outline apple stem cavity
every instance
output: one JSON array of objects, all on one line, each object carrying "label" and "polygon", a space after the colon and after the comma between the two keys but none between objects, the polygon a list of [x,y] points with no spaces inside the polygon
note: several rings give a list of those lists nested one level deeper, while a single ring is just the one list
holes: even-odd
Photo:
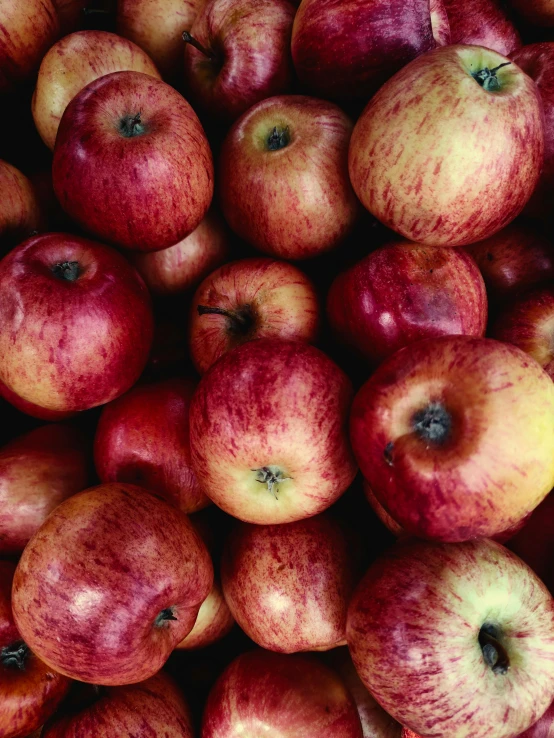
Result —
[{"label": "apple stem cavity", "polygon": [[210,51],[194,38],[187,30],[182,33],[182,39],[187,43],[194,47],[209,59],[215,60],[216,56],[214,52]]},{"label": "apple stem cavity", "polygon": [[275,126],[272,131],[267,140],[267,146],[269,151],[275,151],[283,149],[289,144],[290,140],[289,130],[288,127],[281,129]]},{"label": "apple stem cavity", "polygon": [[413,416],[412,421],[413,429],[420,438],[429,444],[440,445],[446,442],[450,436],[452,424],[452,417],[442,403],[438,402],[432,402],[424,408],[416,412]]},{"label": "apple stem cavity", "polygon": [[57,263],[52,266],[51,270],[55,277],[71,282],[76,281],[80,275],[80,266],[78,261],[66,261]]},{"label": "apple stem cavity", "polygon": [[485,662],[492,670],[494,674],[499,674],[504,675],[508,672],[510,665],[509,658],[506,650],[499,641],[500,633],[496,626],[489,624],[484,624],[481,628],[479,634],[479,642]]},{"label": "apple stem cavity", "polygon": [[256,473],[256,481],[262,484],[267,484],[268,491],[273,495],[276,500],[278,500],[278,485],[282,482],[290,480],[293,478],[285,476],[280,468],[273,466],[265,466],[259,469],[253,469],[252,471]]},{"label": "apple stem cavity", "polygon": [[134,115],[127,115],[122,118],[119,123],[119,131],[123,137],[130,138],[142,135],[145,132],[146,128],[141,119],[141,112],[139,112]]},{"label": "apple stem cavity", "polygon": [[197,311],[200,316],[208,314],[220,315],[226,317],[228,322],[227,329],[230,334],[245,337],[251,333],[254,327],[255,319],[252,308],[248,303],[234,310],[228,310],[218,307],[198,305]]},{"label": "apple stem cavity", "polygon": [[169,607],[161,611],[156,618],[155,623],[155,627],[164,627],[168,621],[177,621],[178,619],[174,614],[173,608]]},{"label": "apple stem cavity", "polygon": [[22,641],[18,641],[3,648],[0,651],[0,662],[4,667],[16,669],[22,671],[25,667],[27,659],[30,653],[30,650],[26,643]]},{"label": "apple stem cavity", "polygon": [[495,73],[500,69],[512,63],[510,62],[505,62],[492,69],[486,67],[476,73],[472,73],[473,78],[488,92],[496,92],[501,89],[501,85]]}]

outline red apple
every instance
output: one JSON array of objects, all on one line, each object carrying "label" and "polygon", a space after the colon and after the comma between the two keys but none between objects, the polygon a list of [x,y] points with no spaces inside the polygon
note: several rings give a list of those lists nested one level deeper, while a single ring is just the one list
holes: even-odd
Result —
[{"label": "red apple", "polygon": [[234,124],[223,143],[220,160],[219,191],[224,215],[233,230],[241,237],[262,251],[281,258],[298,259],[312,257],[336,247],[351,231],[359,211],[359,206],[348,179],[347,154],[352,127],[350,119],[339,107],[322,100],[301,96],[281,96],[268,99],[254,106]]},{"label": "red apple", "polygon": [[113,736],[119,738],[138,738],[144,736],[162,736],[166,738],[193,738],[194,734],[189,708],[179,688],[168,675],[161,671],[145,681],[127,686],[95,688],[84,687],[85,694],[81,696],[81,702],[61,710],[47,724],[42,733],[42,738],[95,738]]},{"label": "red apple", "polygon": [[247,258],[227,264],[209,275],[198,288],[194,296],[190,311],[190,353],[196,368],[201,375],[227,351],[253,338],[279,338],[314,342],[319,329],[319,310],[318,299],[313,284],[302,271],[289,263],[263,258]]},{"label": "red apple", "polygon": [[363,205],[385,225],[411,240],[434,246],[460,246],[487,238],[502,229],[521,212],[536,186],[544,157],[543,115],[540,94],[534,82],[507,58],[491,50],[476,46],[451,45],[433,50],[409,63],[380,89],[368,104],[355,125],[350,144],[349,167],[352,184]]},{"label": "red apple", "polygon": [[330,324],[338,339],[361,354],[372,364],[378,364],[398,349],[423,338],[459,334],[474,336],[484,336],[487,322],[487,299],[484,281],[473,259],[461,250],[426,247],[415,244],[400,242],[379,248],[335,278],[327,296],[327,312]]},{"label": "red apple", "polygon": [[0,254],[7,252],[10,248],[32,235],[34,231],[43,230],[45,223],[44,215],[35,190],[31,181],[16,168],[7,162],[0,160]]},{"label": "red apple", "polygon": [[0,396],[18,410],[35,418],[48,421],[61,421],[75,416],[76,412],[66,412],[46,409],[24,400],[9,389],[0,380]]},{"label": "red apple", "polygon": [[432,31],[436,44],[439,46],[447,45],[451,43],[451,37],[450,24],[444,0],[430,0],[430,11]]},{"label": "red apple", "polygon": [[187,517],[161,499],[138,487],[121,484],[106,484],[81,492],[62,503],[48,518],[26,547],[16,570],[13,586],[13,611],[16,624],[26,642],[45,662],[61,673],[85,682],[109,686],[140,682],[159,671],[176,645],[191,631],[202,603],[209,593],[213,582],[213,568],[207,548]]},{"label": "red apple", "polygon": [[38,68],[41,60],[48,49],[58,38],[60,31],[59,19],[52,0],[0,0],[0,27],[2,31],[2,42],[0,46],[0,94],[18,89],[20,85],[30,80]]},{"label": "red apple", "polygon": [[20,738],[26,736],[44,723],[56,709],[68,692],[70,681],[41,662],[22,640],[14,623],[10,601],[15,564],[0,560],[0,735],[4,738]]},{"label": "red apple", "polygon": [[482,46],[491,49],[503,55],[508,56],[521,47],[521,39],[517,29],[507,13],[502,0],[443,0],[446,7],[450,25],[451,35],[451,43]]},{"label": "red apple", "polygon": [[551,738],[554,734],[554,703],[552,703],[540,719],[529,728],[518,736],[518,738]]},{"label": "red apple", "polygon": [[292,61],[290,57],[290,41],[295,9],[288,0],[207,0],[200,9],[188,34],[186,28],[182,38],[187,42],[184,59],[184,74],[187,93],[198,108],[213,117],[232,122],[255,104],[269,97],[287,93],[292,83]]},{"label": "red apple", "polygon": [[153,324],[149,296],[143,281],[122,255],[107,246],[78,237],[57,233],[32,238],[19,245],[0,262],[0,379],[10,391],[28,402],[52,411],[65,412],[83,410],[108,402],[123,393],[135,383],[146,363],[152,339]]},{"label": "red apple", "polygon": [[226,636],[233,628],[235,621],[224,598],[220,583],[215,579],[211,592],[201,605],[197,619],[192,630],[175,648],[181,650],[197,650],[211,645]]},{"label": "red apple", "polygon": [[160,80],[160,76],[153,61],[135,44],[112,33],[98,30],[87,30],[74,33],[64,37],[53,46],[44,57],[40,67],[36,86],[32,101],[32,112],[36,127],[44,143],[53,150],[61,117],[70,101],[89,83],[109,73],[128,70],[144,73]]},{"label": "red apple", "polygon": [[339,5],[333,0],[303,0],[295,17],[292,38],[292,54],[296,70],[301,82],[319,96],[342,99],[357,98],[366,100],[390,77],[412,59],[436,46],[431,18],[429,0],[343,0]]},{"label": "red apple", "polygon": [[227,257],[229,249],[229,236],[223,220],[215,210],[211,210],[192,233],[180,242],[164,250],[152,252],[129,252],[129,259],[139,272],[152,293],[156,295],[169,295],[181,293],[196,286],[211,272],[222,264]]},{"label": "red apple", "polygon": [[13,440],[0,450],[0,555],[20,554],[29,540],[53,509],[65,499],[87,487],[88,474],[88,455],[83,437],[70,425],[49,425],[37,428]]},{"label": "red apple", "polygon": [[311,656],[276,654],[261,650],[241,654],[222,673],[210,693],[205,708],[202,726],[202,738],[235,738],[240,735],[249,738],[259,736],[260,732],[285,738],[298,738],[302,736],[316,736],[320,738],[362,738],[360,720],[352,697],[336,673]]},{"label": "red apple", "polygon": [[554,0],[509,0],[510,4],[525,21],[543,28],[546,27],[554,27]]},{"label": "red apple", "polygon": [[508,547],[526,562],[541,579],[553,594],[554,592],[554,540],[552,533],[554,526],[554,494],[550,493],[532,513],[522,530],[509,541]]},{"label": "red apple", "polygon": [[192,513],[208,505],[210,501],[202,491],[191,467],[189,432],[189,407],[196,383],[191,380],[176,378],[133,387],[130,391],[105,406],[98,424],[94,444],[95,468],[102,483],[121,482],[139,485],[160,495],[184,513]]},{"label": "red apple", "polygon": [[348,645],[357,671],[365,685],[385,710],[423,738],[446,736],[450,738],[513,738],[526,729],[544,713],[554,696],[554,601],[544,585],[521,560],[498,543],[483,539],[457,544],[449,544],[412,540],[393,546],[370,567],[350,603],[347,624]]},{"label": "red apple", "polygon": [[61,34],[64,35],[77,31],[82,27],[85,16],[85,10],[88,0],[52,0],[57,13],[60,24]]},{"label": "red apple", "polygon": [[244,632],[256,643],[266,649],[284,653],[307,651],[325,651],[345,644],[346,612],[357,578],[357,568],[346,533],[333,518],[321,515],[287,524],[265,526],[244,524],[238,525],[231,534],[222,557],[222,581],[224,596],[235,619]]},{"label": "red apple", "polygon": [[211,151],[200,122],[187,101],[171,86],[144,73],[125,71],[105,75],[86,86],[67,106],[59,126],[53,160],[53,179],[55,192],[65,210],[81,225],[100,237],[126,248],[143,251],[159,250],[174,245],[191,233],[199,224],[208,210],[213,194],[213,167]]},{"label": "red apple", "polygon": [[350,428],[353,447],[363,475],[386,510],[408,532],[422,537],[446,541],[462,541],[481,536],[490,537],[516,524],[537,506],[554,485],[554,384],[538,364],[518,348],[489,339],[454,336],[419,341],[398,352],[384,362],[359,391],[353,403]]},{"label": "red apple", "polygon": [[191,402],[190,427],[193,468],[205,493],[226,512],[246,522],[268,524],[291,522],[315,515],[332,505],[349,486],[356,474],[356,465],[348,442],[347,419],[352,397],[352,387],[349,379],[337,365],[318,349],[298,341],[263,338],[248,342],[225,354],[203,377]]}]

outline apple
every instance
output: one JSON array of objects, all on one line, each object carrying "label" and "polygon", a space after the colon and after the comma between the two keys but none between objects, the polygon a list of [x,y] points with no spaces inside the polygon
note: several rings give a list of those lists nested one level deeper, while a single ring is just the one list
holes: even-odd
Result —
[{"label": "apple", "polygon": [[511,5],[526,22],[537,25],[542,28],[546,27],[550,28],[554,26],[554,0],[509,0]]},{"label": "apple", "polygon": [[337,246],[352,230],[359,212],[359,205],[349,181],[347,167],[347,152],[352,129],[352,121],[340,108],[329,102],[299,95],[272,97],[254,106],[232,126],[222,145],[219,172],[219,193],[224,216],[233,230],[252,245],[273,256],[289,259],[301,259],[316,256]]},{"label": "apple", "polygon": [[192,513],[208,505],[210,501],[204,494],[192,469],[189,436],[189,408],[196,383],[191,380],[175,378],[136,386],[104,407],[97,428],[94,443],[95,468],[102,483],[117,482],[136,484],[158,494],[185,513]]},{"label": "apple", "polygon": [[353,402],[350,425],[352,445],[361,470],[377,498],[389,513],[407,532],[421,537],[445,541],[462,541],[481,536],[491,537],[516,524],[537,506],[554,485],[554,384],[538,363],[518,348],[491,339],[452,336],[422,340],[399,351],[382,364],[359,391]]},{"label": "apple", "polygon": [[57,673],[41,662],[22,640],[13,620],[11,605],[11,593],[15,564],[5,561],[0,561],[0,735],[4,738],[22,738],[41,726],[57,708],[69,690],[70,682],[67,678]]},{"label": "apple", "polygon": [[359,677],[381,706],[397,720],[424,738],[447,736],[451,738],[514,738],[544,714],[554,696],[554,601],[545,586],[519,558],[498,543],[485,539],[455,544],[412,540],[390,548],[370,567],[350,602],[347,623],[348,646]]},{"label": "apple", "polygon": [[287,93],[291,87],[293,71],[290,55],[290,43],[295,7],[287,0],[207,0],[202,5],[190,29],[184,29],[183,38],[186,43],[184,58],[184,75],[187,94],[197,107],[211,117],[230,122],[235,120],[252,106],[268,97]]},{"label": "apple", "polygon": [[383,83],[408,62],[423,52],[433,49],[438,44],[434,38],[429,0],[343,0],[339,5],[333,0],[302,0],[294,21],[291,46],[294,65],[300,81],[315,94],[325,98],[342,99],[358,98],[366,101]]},{"label": "apple", "polygon": [[175,648],[179,650],[195,650],[204,648],[217,642],[230,633],[235,623],[224,596],[219,582],[215,579],[211,592],[201,605],[197,619],[192,630]]},{"label": "apple", "polygon": [[174,648],[193,628],[200,606],[210,592],[213,582],[213,569],[210,556],[202,540],[186,516],[160,498],[134,485],[105,484],[81,492],[68,499],[53,511],[25,548],[14,577],[12,606],[15,622],[24,639],[38,656],[58,672],[85,682],[108,686],[115,686],[143,681],[159,671]]},{"label": "apple", "polygon": [[510,56],[515,51],[521,47],[521,40],[518,30],[507,13],[502,0],[472,0],[468,2],[464,0],[443,0],[449,19],[451,34],[451,43],[456,44],[476,45],[486,47],[506,56]]},{"label": "apple", "polygon": [[41,62],[36,86],[32,100],[32,114],[38,131],[45,144],[53,151],[61,118],[69,102],[89,83],[109,73],[128,70],[144,73],[160,80],[160,75],[154,63],[143,50],[130,41],[115,34],[99,30],[84,30],[66,36],[52,46]]},{"label": "apple", "polygon": [[487,322],[487,299],[484,281],[473,259],[461,250],[427,247],[411,243],[397,242],[377,249],[335,278],[327,295],[327,313],[330,324],[339,341],[354,349],[372,364],[377,365],[400,348],[423,338],[459,334],[474,336],[484,336]]},{"label": "apple", "polygon": [[319,323],[319,310],[318,299],[313,283],[300,269],[286,262],[254,257],[239,260],[222,266],[207,277],[197,289],[190,308],[189,339],[191,357],[198,372],[202,375],[227,351],[253,338],[279,338],[314,342],[318,333]]},{"label": "apple", "polygon": [[248,738],[261,735],[259,731],[284,738],[295,738],[306,735],[321,738],[362,738],[360,720],[352,697],[338,675],[311,655],[286,655],[260,650],[241,654],[225,669],[210,692],[205,708],[202,723],[202,738],[234,738],[239,735]]},{"label": "apple", "polygon": [[141,278],[122,256],[111,248],[83,238],[57,232],[29,238],[13,250],[0,263],[0,380],[10,391],[26,401],[52,411],[63,412],[83,410],[106,403],[123,393],[135,383],[145,366],[152,340],[153,322],[148,292]]},{"label": "apple", "polygon": [[225,261],[229,251],[229,235],[223,220],[216,210],[211,209],[193,232],[178,243],[160,251],[148,252],[129,252],[129,259],[143,278],[152,294],[164,296],[178,294],[197,286],[204,278]]},{"label": "apple", "polygon": [[39,427],[15,439],[0,449],[0,555],[20,554],[30,539],[52,510],[66,498],[82,490],[87,486],[88,474],[88,455],[84,437],[69,425],[58,424]]},{"label": "apple", "polygon": [[350,144],[349,159],[350,177],[355,191],[364,206],[385,225],[410,240],[433,246],[460,246],[484,239],[501,230],[521,212],[538,182],[544,156],[544,140],[542,102],[537,86],[519,67],[497,52],[477,46],[451,45],[427,52],[408,64],[381,88],[368,104],[355,125]]},{"label": "apple", "polygon": [[58,16],[62,37],[78,30],[82,27],[85,15],[85,10],[88,0],[52,0]]},{"label": "apple", "polygon": [[430,11],[432,31],[437,46],[447,45],[452,43],[451,36],[450,24],[444,0],[430,0]]},{"label": "apple", "polygon": [[552,703],[540,719],[524,732],[520,734],[518,738],[551,738],[554,733],[554,703]]},{"label": "apple", "polygon": [[171,85],[139,72],[124,71],[108,74],[88,84],[67,106],[60,122],[53,158],[53,179],[56,195],[66,212],[82,226],[102,238],[125,248],[143,251],[155,251],[174,245],[191,233],[199,224],[208,210],[213,195],[213,165],[210,147],[198,118],[186,100]]},{"label": "apple", "polygon": [[21,241],[31,236],[33,232],[43,230],[45,223],[45,218],[35,190],[30,180],[15,167],[5,161],[0,160],[0,256]]},{"label": "apple", "polygon": [[190,438],[193,468],[205,493],[224,511],[243,521],[259,524],[274,524],[291,522],[315,515],[332,505],[351,484],[357,469],[348,440],[347,424],[352,395],[352,383],[339,367],[323,353],[312,346],[298,341],[261,338],[246,343],[223,355],[201,379],[190,406]]},{"label": "apple", "polygon": [[509,541],[508,547],[527,563],[540,578],[552,593],[554,593],[554,540],[552,533],[554,522],[554,494],[549,493],[536,509],[532,513],[522,530]]},{"label": "apple", "polygon": [[56,41],[60,32],[59,18],[52,0],[0,0],[0,27],[2,31],[2,43],[0,47],[0,94],[16,90],[31,79],[36,72],[45,53]]},{"label": "apple", "polygon": [[136,738],[140,736],[164,736],[164,738],[193,738],[194,734],[189,707],[175,682],[164,672],[160,671],[149,679],[133,685],[95,688],[83,685],[83,693],[75,698],[70,708],[60,710],[46,725],[42,733],[42,738],[97,738],[101,735],[122,738]]},{"label": "apple", "polygon": [[346,611],[357,580],[357,564],[351,550],[347,534],[334,519],[325,515],[319,515],[308,519],[282,525],[262,525],[240,524],[231,533],[222,557],[221,570],[223,593],[233,616],[244,632],[258,645],[268,650],[286,653],[309,651],[325,651],[345,644]]},{"label": "apple", "polygon": [[75,416],[76,412],[66,412],[46,409],[25,400],[20,397],[9,389],[0,380],[0,396],[18,410],[35,418],[48,421],[61,421]]}]

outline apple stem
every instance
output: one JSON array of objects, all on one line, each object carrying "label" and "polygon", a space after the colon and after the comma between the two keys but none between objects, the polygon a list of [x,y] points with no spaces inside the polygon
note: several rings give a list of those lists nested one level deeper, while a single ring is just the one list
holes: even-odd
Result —
[{"label": "apple stem", "polygon": [[182,38],[185,42],[189,44],[195,48],[208,58],[214,60],[216,57],[215,53],[209,50],[205,47],[192,36],[187,30],[182,33]]},{"label": "apple stem", "polygon": [[441,402],[431,402],[428,406],[416,412],[412,419],[413,428],[418,435],[425,441],[432,444],[439,445],[447,441],[451,433],[452,421],[452,417]]},{"label": "apple stem", "polygon": [[284,476],[282,470],[277,467],[266,466],[259,469],[254,469],[251,471],[256,472],[257,476],[256,481],[262,484],[267,484],[268,490],[274,497],[278,501],[278,484],[293,478]]},{"label": "apple stem", "polygon": [[492,625],[485,624],[481,629],[479,635],[479,641],[485,662],[492,670],[494,674],[500,674],[505,675],[508,671],[510,666],[508,654],[506,650],[498,640],[499,636],[498,629]]},{"label": "apple stem", "polygon": [[281,129],[275,126],[267,140],[267,146],[270,151],[274,151],[279,150],[285,148],[289,144],[290,140],[289,131],[288,127]]},{"label": "apple stem", "polygon": [[22,641],[18,641],[5,647],[0,650],[0,663],[7,668],[14,668],[22,671],[25,667],[26,661],[30,653],[30,650],[26,643]]},{"label": "apple stem", "polygon": [[53,265],[51,269],[52,272],[57,278],[71,282],[76,281],[80,275],[80,266],[78,261],[65,261]]},{"label": "apple stem", "polygon": [[247,304],[234,310],[227,310],[219,307],[215,307],[200,305],[197,306],[197,311],[199,316],[210,314],[225,316],[229,322],[228,329],[230,333],[242,336],[246,336],[252,331],[254,324],[254,315],[250,305]]},{"label": "apple stem", "polygon": [[174,614],[173,608],[172,607],[166,608],[160,612],[156,618],[155,623],[155,627],[161,627],[168,621],[177,621],[178,619]]},{"label": "apple stem", "polygon": [[496,76],[496,72],[500,69],[512,63],[510,62],[505,62],[492,69],[486,67],[478,72],[472,74],[473,78],[487,91],[499,91],[501,88],[500,83]]},{"label": "apple stem", "polygon": [[120,121],[119,130],[122,135],[129,138],[141,135],[145,132],[145,127],[141,119],[141,111],[132,116],[130,115],[124,116]]}]

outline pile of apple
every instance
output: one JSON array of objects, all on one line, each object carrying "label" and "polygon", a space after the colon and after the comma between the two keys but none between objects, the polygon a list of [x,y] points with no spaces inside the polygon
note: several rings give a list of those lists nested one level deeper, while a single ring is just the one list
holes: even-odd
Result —
[{"label": "pile of apple", "polygon": [[0,738],[544,738],[554,735],[554,487],[554,42],[553,0],[383,0],[0,0],[0,654]]}]

